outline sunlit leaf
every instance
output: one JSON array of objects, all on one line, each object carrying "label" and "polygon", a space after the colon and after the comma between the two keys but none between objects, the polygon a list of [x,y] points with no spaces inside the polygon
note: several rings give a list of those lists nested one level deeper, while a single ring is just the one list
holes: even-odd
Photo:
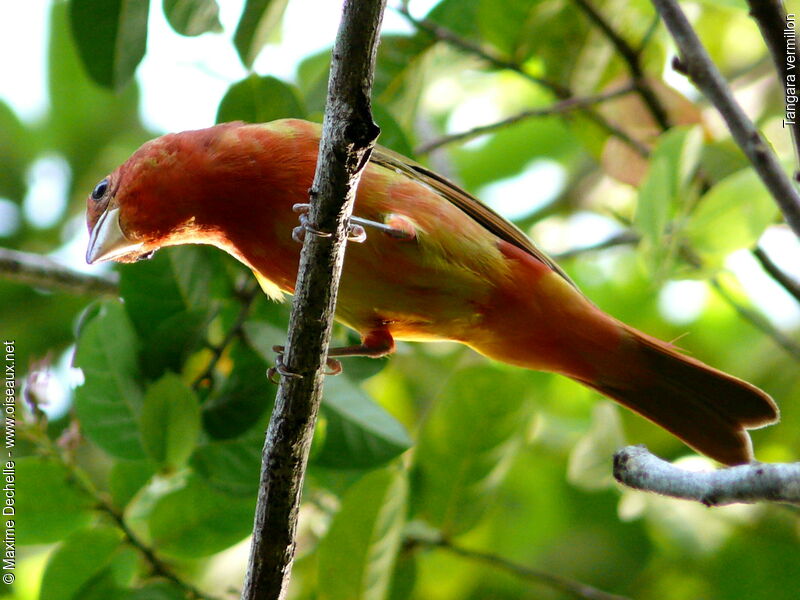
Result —
[{"label": "sunlit leaf", "polygon": [[136,68],[143,57],[146,49],[149,2],[145,0],[70,0],[70,22],[72,33],[84,65],[92,78],[98,83],[106,87],[116,89],[120,88],[132,78]]},{"label": "sunlit leaf", "polygon": [[123,538],[122,534],[118,529],[106,526],[77,531],[66,538],[48,560],[42,580],[40,597],[50,600],[72,600],[79,597],[84,598],[79,592],[98,573],[109,563],[114,553],[119,547]]},{"label": "sunlit leaf", "polygon": [[241,120],[252,123],[266,122],[281,118],[302,118],[306,116],[306,112],[295,88],[274,77],[251,74],[246,78],[232,85],[228,90],[220,103],[217,115],[217,122],[223,122]]},{"label": "sunlit leaf", "polygon": [[37,544],[52,543],[60,540],[89,521],[94,503],[93,499],[79,487],[66,467],[56,461],[37,457],[25,457],[15,461],[16,475],[17,479],[15,512],[4,517],[14,519],[16,526],[16,539],[19,544]]},{"label": "sunlit leaf", "polygon": [[692,246],[706,258],[716,264],[720,264],[725,255],[737,249],[752,247],[770,223],[778,217],[778,211],[774,201],[753,169],[747,168],[725,178],[710,189],[700,200],[696,210],[692,214],[686,232]]},{"label": "sunlit leaf", "polygon": [[668,236],[668,229],[678,215],[686,212],[691,201],[690,187],[691,179],[698,165],[702,148],[702,134],[698,127],[676,127],[661,136],[650,157],[650,165],[645,179],[640,189],[634,222],[635,227],[641,232],[649,269],[655,274],[668,273],[671,256],[675,249],[676,235]]},{"label": "sunlit leaf", "polygon": [[282,18],[289,0],[247,0],[234,37],[234,44],[242,62],[247,68],[251,67],[259,53]]},{"label": "sunlit leaf", "polygon": [[150,534],[157,547],[165,554],[178,557],[201,557],[216,553],[240,541],[251,532],[256,497],[240,498],[224,494],[206,485],[198,477],[191,477],[183,487],[165,495],[155,504],[149,519]]},{"label": "sunlit leaf", "polygon": [[624,443],[624,436],[617,408],[611,402],[599,402],[593,409],[591,425],[589,429],[574,446],[570,454],[567,475],[569,482],[585,490],[594,490],[603,489],[613,484],[613,455]]},{"label": "sunlit leaf", "polygon": [[324,600],[380,600],[385,598],[399,547],[405,518],[407,487],[404,474],[396,469],[390,468],[368,474],[351,488],[343,498],[342,505],[319,549],[319,580],[325,582],[319,589],[319,599]]},{"label": "sunlit leaf", "polygon": [[416,465],[414,499],[418,509],[428,522],[449,534],[462,533],[474,526],[491,500],[491,495],[503,478],[508,466],[508,460],[517,448],[522,426],[524,422],[522,410],[526,403],[527,392],[524,380],[518,373],[504,372],[501,377],[496,370],[487,366],[464,369],[451,379],[440,394],[424,425],[415,455]]},{"label": "sunlit leaf", "polygon": [[222,26],[219,20],[219,7],[216,0],[163,0],[163,9],[169,23],[176,32],[188,36],[196,36],[208,32],[222,32]]},{"label": "sunlit leaf", "polygon": [[124,508],[136,494],[154,475],[154,467],[151,462],[144,460],[137,461],[121,460],[114,463],[109,474],[108,486],[115,506],[119,508]]}]

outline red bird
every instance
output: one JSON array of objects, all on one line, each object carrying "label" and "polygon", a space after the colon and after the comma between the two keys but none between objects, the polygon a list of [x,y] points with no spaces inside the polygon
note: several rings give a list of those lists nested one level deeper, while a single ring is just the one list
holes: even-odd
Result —
[{"label": "red bird", "polygon": [[[776,422],[778,409],[766,392],[680,353],[671,345],[633,329],[601,311],[584,296],[554,262],[541,252],[521,231],[454,184],[403,157],[378,146],[361,178],[353,213],[370,232],[364,243],[349,245],[339,292],[336,319],[362,334],[362,345],[330,356],[357,353],[378,357],[393,352],[395,340],[455,340],[490,358],[521,367],[563,374],[604,394],[668,430],[695,449],[723,463],[736,465],[753,459],[747,430]],[[96,186],[88,199],[87,220],[91,234],[86,261],[133,262],[162,247],[190,243],[211,244],[229,253],[253,270],[270,297],[293,292],[301,247],[291,236],[299,218],[292,206],[306,202],[316,163],[321,126],[300,120],[282,120],[264,124],[229,123],[202,130],[166,135],[143,145],[131,158]]]}]

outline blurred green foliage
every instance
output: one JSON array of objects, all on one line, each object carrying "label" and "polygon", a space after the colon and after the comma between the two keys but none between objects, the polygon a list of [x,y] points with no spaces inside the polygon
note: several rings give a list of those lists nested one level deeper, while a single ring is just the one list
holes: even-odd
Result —
[{"label": "blurred green foliage", "polygon": [[[566,379],[490,363],[461,346],[402,344],[390,360],[344,359],[345,375],[327,381],[303,499],[292,598],[460,600],[567,597],[564,593],[447,549],[447,544],[480,551],[641,600],[794,599],[800,577],[797,514],[777,505],[712,509],[621,490],[610,479],[612,449],[623,443],[646,443],[657,453],[674,460],[689,453],[676,439]],[[287,328],[288,303],[272,303],[258,293],[245,268],[214,248],[185,247],[160,251],[153,261],[120,267],[119,300],[76,297],[0,280],[0,333],[17,342],[18,375],[46,375],[47,364],[67,352],[85,380],[70,393],[70,410],[48,423],[30,411],[20,429],[17,518],[18,582],[0,594],[18,600],[88,599],[165,600],[191,597],[195,587],[216,598],[233,598],[241,584],[257,489],[261,449],[275,389],[264,375]],[[761,460],[796,460],[800,436],[800,372],[797,361],[713,292],[681,322],[669,321],[659,302],[674,279],[720,277],[746,307],[749,290],[724,270],[731,253],[751,248],[779,219],[773,203],[723,128],[699,110],[699,104],[660,82],[670,43],[662,26],[650,35],[640,57],[674,126],[663,132],[635,94],[564,114],[524,119],[481,138],[417,157],[478,193],[501,181],[530,173],[544,161],[564,173],[564,183],[542,204],[531,189],[517,199],[525,210],[519,225],[543,235],[545,247],[558,252],[585,244],[569,233],[589,214],[610,231],[632,230],[642,242],[575,254],[563,266],[596,303],[615,316],[662,339],[677,339],[693,355],[762,386],[782,404],[783,422],[753,435]],[[375,111],[385,145],[410,156],[415,146],[451,132],[461,105],[491,105],[501,118],[552,104],[568,93],[591,96],[626,83],[627,67],[595,26],[570,1],[441,0],[412,33],[384,35],[375,82]],[[71,172],[66,211],[55,225],[37,228],[25,218],[0,241],[6,248],[51,253],[72,236],[88,190],[147,138],[154,136],[140,124],[135,68],[145,52],[148,10],[163,10],[175,32],[189,36],[221,31],[216,0],[148,2],[72,0],[53,4],[49,41],[49,110],[40,122],[24,122],[0,104],[0,197],[22,207],[33,161],[48,154],[64,158]],[[742,2],[709,1],[693,7],[698,30],[723,72],[744,88],[759,82],[749,109],[768,133],[781,134],[781,89],[764,75],[765,51]],[[252,72],[219,99],[218,119],[255,121],[293,116],[322,118],[329,63],[327,51],[305,58],[294,82]],[[286,1],[248,0],[231,43],[249,68],[262,48],[278,37]],[[636,49],[655,18],[650,3],[610,1],[596,5]],[[653,151],[643,158],[602,125],[604,118]],[[467,41],[474,50],[435,39],[431,24]],[[47,393],[28,380],[28,398],[47,402]],[[352,333],[337,329],[338,343],[352,343]],[[774,146],[790,161],[788,146],[776,137]]]}]

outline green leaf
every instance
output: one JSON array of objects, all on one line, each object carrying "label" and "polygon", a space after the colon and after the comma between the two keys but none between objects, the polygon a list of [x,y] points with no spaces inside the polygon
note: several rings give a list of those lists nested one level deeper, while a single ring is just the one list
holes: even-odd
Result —
[{"label": "green leaf", "polygon": [[206,248],[194,247],[168,248],[157,253],[152,260],[140,262],[120,270],[120,292],[132,321],[140,333],[151,332],[155,324],[183,311],[206,311],[210,306],[216,268],[213,257]]},{"label": "green leaf", "polygon": [[[412,36],[393,34],[381,36],[381,42],[378,49],[373,89],[373,98],[378,102],[395,109],[395,115],[401,122],[408,124],[412,116],[413,109],[421,92],[424,74],[423,70],[420,66],[427,50],[433,46],[433,39],[425,33],[418,33]],[[405,110],[399,111],[400,106]]]},{"label": "green leaf", "polygon": [[674,181],[675,173],[669,160],[663,156],[652,156],[647,175],[639,191],[639,199],[635,219],[635,224],[637,228],[651,245],[656,245],[662,240],[662,236],[669,220],[674,194]]},{"label": "green leaf", "polygon": [[26,129],[7,104],[0,102],[0,196],[21,204],[27,187],[25,179],[25,171],[33,155],[32,146],[33,137],[30,130]]},{"label": "green leaf", "polygon": [[53,151],[59,152],[69,161],[72,172],[72,186],[82,186],[79,196],[82,201],[93,185],[107,172],[118,165],[131,150],[152,136],[141,125],[138,112],[139,92],[135,80],[120,91],[114,92],[98,85],[87,74],[69,29],[68,14],[69,6],[68,2],[53,2],[50,17],[50,38],[47,44],[47,55],[49,106],[46,123],[42,129],[36,130],[37,137]]},{"label": "green leaf", "polygon": [[121,460],[114,463],[109,474],[109,489],[114,505],[122,510],[150,480],[155,473],[152,463],[144,460],[138,461]]},{"label": "green leaf", "polygon": [[320,600],[381,600],[386,597],[396,558],[401,543],[406,509],[407,485],[404,473],[392,468],[372,472],[353,485],[347,492],[326,536],[320,544],[318,578],[321,584],[318,592]]},{"label": "green leaf", "polygon": [[750,167],[739,171],[725,178],[712,187],[701,199],[686,228],[686,234],[694,249],[713,266],[720,265],[725,256],[734,250],[752,247],[764,231],[778,216],[778,211],[773,199],[760,179]]},{"label": "green leaf", "polygon": [[146,50],[148,12],[150,3],[146,0],[70,0],[69,11],[71,30],[81,58],[88,73],[96,82],[108,88],[119,89],[131,79]]},{"label": "green leaf", "polygon": [[55,542],[87,523],[91,517],[92,499],[82,489],[77,486],[68,470],[61,464],[52,460],[36,457],[25,457],[16,461],[17,494],[14,514],[8,514],[8,509],[4,513],[4,520],[13,519],[16,524],[17,540],[19,544],[42,544]]},{"label": "green leaf", "polygon": [[613,454],[624,445],[625,439],[619,414],[617,407],[612,402],[604,401],[596,404],[593,409],[591,426],[584,436],[579,440],[570,453],[567,475],[568,480],[574,485],[584,490],[599,490],[613,486]]},{"label": "green leaf", "polygon": [[74,364],[82,369],[86,381],[75,391],[75,408],[84,434],[96,444],[114,456],[132,459],[144,458],[144,454],[139,436],[138,421],[142,403],[142,393],[137,382],[141,379],[136,361],[138,346],[136,336],[122,306],[115,302],[105,302],[97,314],[83,329],[77,345]]},{"label": "green leaf", "polygon": [[149,528],[153,543],[163,554],[185,558],[193,558],[207,556],[223,550],[242,540],[251,532],[255,505],[255,497],[239,498],[223,494],[208,486],[196,477],[191,477],[183,487],[165,495],[157,501],[149,518]]},{"label": "green leaf", "polygon": [[174,584],[166,582],[155,582],[131,592],[125,600],[185,600],[187,591]]},{"label": "green leaf", "polygon": [[538,11],[537,3],[533,3],[528,0],[508,0],[504,2],[502,10],[498,10],[498,6],[494,0],[479,0],[476,17],[477,23],[483,38],[490,42],[504,54],[515,59],[524,58],[527,52],[519,50],[531,45],[533,38],[530,34],[535,22],[533,17]]},{"label": "green leaf", "polygon": [[195,471],[207,484],[224,493],[240,496],[251,497],[255,495],[258,489],[262,450],[265,438],[265,427],[255,427],[243,436],[230,440],[216,441],[200,446],[192,457],[191,464]]},{"label": "green leaf", "polygon": [[244,79],[234,84],[230,87],[221,101],[218,109],[217,118],[218,123],[230,121],[241,120],[252,123],[266,122],[281,118],[302,118],[306,117],[306,111],[295,88],[274,77],[252,74]]},{"label": "green leaf", "polygon": [[194,246],[162,250],[151,260],[120,268],[120,293],[128,313],[143,341],[142,367],[146,375],[155,378],[169,370],[180,372],[188,355],[195,350],[206,335],[208,323],[213,311],[215,298],[230,293],[226,288],[229,284],[225,276],[217,249]]},{"label": "green leaf", "polygon": [[661,136],[651,155],[648,173],[640,191],[635,223],[642,233],[654,245],[661,244],[667,224],[684,198],[684,193],[698,165],[702,149],[702,132],[698,126],[686,127],[674,127]]},{"label": "green leaf", "polygon": [[216,0],[163,0],[163,10],[170,25],[177,33],[187,36],[197,36],[209,32],[221,32],[223,28],[219,20],[219,7]]},{"label": "green leaf", "polygon": [[360,387],[344,377],[326,378],[324,389],[322,409],[327,421],[326,433],[322,447],[313,458],[313,463],[318,466],[338,468],[368,469],[383,464],[407,450],[413,444],[403,426],[379,405],[372,400]]},{"label": "green leaf", "polygon": [[473,39],[479,38],[478,11],[480,0],[442,0],[431,9],[426,18],[445,27],[454,33],[464,38]]},{"label": "green leaf", "polygon": [[413,157],[413,149],[406,136],[405,133],[389,111],[380,104],[376,103],[373,107],[373,113],[376,123],[380,126],[381,130],[379,141],[382,146],[389,148],[405,156]]},{"label": "green leaf", "polygon": [[71,600],[84,597],[78,592],[108,565],[122,541],[122,533],[113,527],[97,527],[75,532],[68,537],[49,558],[42,578],[40,598],[50,600]]},{"label": "green leaf", "polygon": [[418,509],[430,524],[451,536],[466,531],[475,525],[489,502],[492,492],[502,480],[519,443],[523,425],[528,388],[524,372],[500,370],[487,366],[464,369],[454,374],[438,398],[422,430],[415,455],[416,471],[413,481],[417,488],[413,496],[418,504]]},{"label": "green leaf", "polygon": [[319,52],[305,57],[297,67],[297,84],[310,112],[323,113],[325,106],[331,57],[331,49],[327,48]]},{"label": "green leaf", "polygon": [[250,68],[273,31],[280,22],[289,0],[247,0],[234,36],[234,44],[241,60],[245,67]]},{"label": "green leaf", "polygon": [[194,451],[200,432],[200,409],[198,399],[192,390],[186,386],[178,376],[168,372],[159,380],[148,388],[144,400],[140,420],[142,442],[146,452],[159,466],[174,469],[182,467]]},{"label": "green leaf", "polygon": [[674,127],[661,136],[652,153],[647,175],[640,189],[634,224],[642,234],[644,251],[649,270],[654,273],[665,273],[669,272],[670,258],[676,249],[675,236],[668,236],[668,227],[685,208],[691,199],[689,189],[691,181],[700,159],[702,148],[702,130],[696,126]]},{"label": "green leaf", "polygon": [[228,439],[237,437],[260,423],[263,416],[271,410],[275,395],[275,386],[268,380],[266,374],[269,365],[256,352],[243,343],[237,341],[232,346],[228,354],[229,359],[233,362],[233,367],[223,383],[214,389],[203,405],[202,416],[204,430],[215,439]]}]

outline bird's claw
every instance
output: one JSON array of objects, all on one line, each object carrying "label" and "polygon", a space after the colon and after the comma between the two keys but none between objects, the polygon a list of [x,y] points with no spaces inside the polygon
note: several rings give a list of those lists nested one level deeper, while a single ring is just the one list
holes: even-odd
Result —
[{"label": "bird's claw", "polygon": [[267,370],[267,378],[273,383],[278,384],[280,380],[276,375],[294,379],[301,379],[303,375],[288,370],[283,362],[283,358],[285,351],[285,347],[277,345],[272,348],[276,354],[275,365],[271,367]]},{"label": "bird's claw", "polygon": [[[309,223],[308,214],[310,208],[310,204],[306,203],[293,204],[293,211],[299,213],[300,226],[294,228],[292,232],[292,237],[296,242],[303,243],[306,232],[318,237],[327,238],[331,237],[333,234],[329,232],[324,232],[315,228]],[[367,237],[364,227],[359,224],[349,223],[347,233],[347,240],[351,242],[360,243],[364,242]]]},{"label": "bird's claw", "polygon": [[[303,377],[303,375],[290,371],[286,368],[283,362],[283,358],[285,351],[285,346],[277,345],[272,348],[276,354],[275,365],[267,369],[267,378],[273,383],[278,384],[280,380],[276,375],[285,377],[298,379]],[[332,358],[326,358],[326,365],[327,369],[323,374],[327,376],[332,376],[340,374],[343,369],[339,360]]]}]

